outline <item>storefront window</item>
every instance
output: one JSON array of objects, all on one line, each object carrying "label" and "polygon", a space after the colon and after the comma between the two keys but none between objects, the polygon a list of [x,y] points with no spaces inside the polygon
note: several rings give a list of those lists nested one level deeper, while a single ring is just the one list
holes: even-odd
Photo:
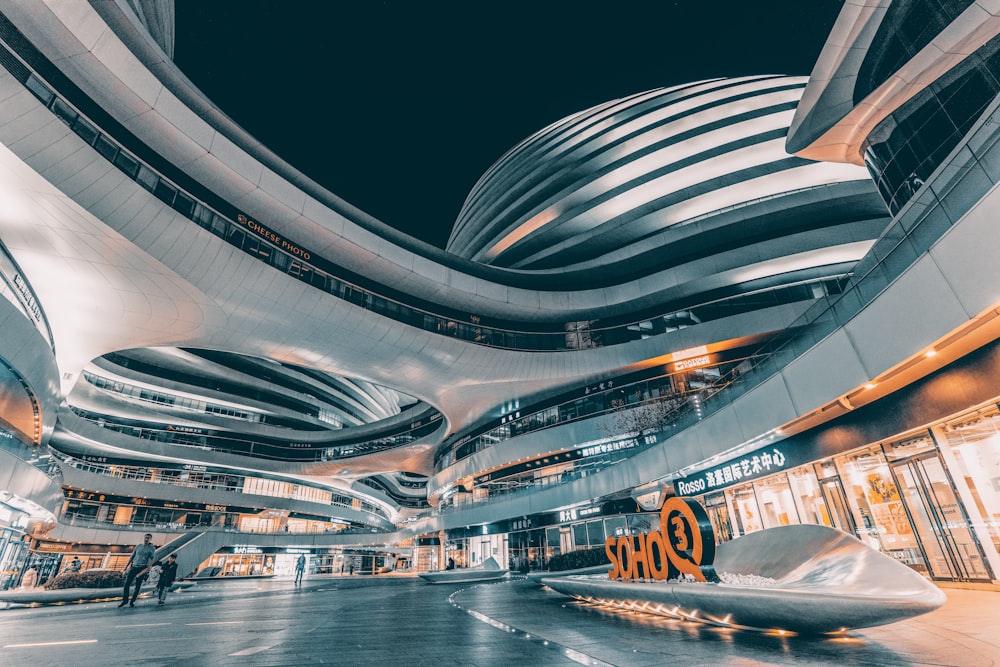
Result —
[{"label": "storefront window", "polygon": [[788,471],[788,480],[795,506],[801,523],[824,525],[830,527],[834,526],[830,512],[827,507],[819,483],[812,471],[808,467],[804,467]]},{"label": "storefront window", "polygon": [[705,499],[705,506],[713,527],[714,536],[716,544],[720,544],[733,538],[729,509],[726,501],[725,494],[708,495]]},{"label": "storefront window", "polygon": [[733,507],[737,530],[740,535],[758,531],[763,529],[760,514],[752,483],[733,488],[732,495]]},{"label": "storefront window", "polygon": [[764,528],[769,528],[800,523],[786,474],[779,474],[754,482],[757,500]]},{"label": "storefront window", "polygon": [[612,517],[604,520],[605,526],[605,532],[608,537],[616,537],[624,535],[628,533],[627,523],[625,517]]},{"label": "storefront window", "polygon": [[602,519],[587,522],[588,541],[590,546],[595,548],[603,545],[605,540],[604,527]]},{"label": "storefront window", "polygon": [[575,549],[586,549],[588,546],[588,541],[586,524],[580,523],[573,525],[574,545]]},{"label": "storefront window", "polygon": [[925,431],[917,435],[885,444],[885,448],[904,502],[932,576],[939,579],[976,580],[989,580],[988,569],[984,563],[980,547],[971,531],[965,509],[956,494],[955,489],[930,433]]},{"label": "storefront window", "polygon": [[634,514],[628,516],[628,522],[629,530],[632,535],[637,535],[641,533],[647,533],[653,530],[659,530],[659,520],[658,513],[644,513],[642,514]]},{"label": "storefront window", "polygon": [[822,491],[824,500],[833,522],[834,527],[861,539],[862,535],[858,530],[854,516],[848,502],[846,493],[835,464],[832,459],[816,462],[813,466]]},{"label": "storefront window", "polygon": [[987,548],[987,555],[993,564],[993,573],[1000,572],[1000,411],[992,405],[986,409],[970,416],[945,424],[942,430],[942,451],[949,463],[956,485],[968,498],[965,502],[965,507],[972,517],[973,528],[978,531],[980,543]]},{"label": "storefront window", "polygon": [[562,547],[559,527],[551,527],[546,529],[546,546],[547,560],[562,553]]},{"label": "storefront window", "polygon": [[926,572],[926,566],[920,553],[919,545],[913,532],[898,489],[880,446],[875,446],[849,453],[835,459],[847,498],[848,504],[852,511],[860,538],[874,548],[882,551],[921,572]]}]

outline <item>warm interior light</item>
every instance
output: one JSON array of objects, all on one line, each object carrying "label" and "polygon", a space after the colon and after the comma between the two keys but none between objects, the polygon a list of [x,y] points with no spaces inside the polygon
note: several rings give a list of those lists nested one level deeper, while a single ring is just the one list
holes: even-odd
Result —
[{"label": "warm interior light", "polygon": [[926,357],[929,358],[933,357],[937,355],[937,351],[934,349],[929,349],[925,354]]},{"label": "warm interior light", "polygon": [[864,388],[868,390],[875,388],[877,385],[874,383],[867,383]]}]

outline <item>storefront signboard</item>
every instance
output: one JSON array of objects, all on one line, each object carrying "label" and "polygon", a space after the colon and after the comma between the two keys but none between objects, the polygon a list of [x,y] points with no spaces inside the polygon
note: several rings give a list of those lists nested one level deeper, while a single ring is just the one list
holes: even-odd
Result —
[{"label": "storefront signboard", "polygon": [[695,496],[719,490],[808,463],[817,457],[813,447],[791,446],[782,443],[777,445],[767,446],[726,462],[681,479],[675,480],[674,485],[678,495],[687,496]]}]

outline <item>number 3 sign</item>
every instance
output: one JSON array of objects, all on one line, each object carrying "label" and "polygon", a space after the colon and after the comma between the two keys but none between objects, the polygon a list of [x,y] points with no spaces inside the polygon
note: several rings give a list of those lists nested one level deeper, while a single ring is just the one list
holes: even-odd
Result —
[{"label": "number 3 sign", "polygon": [[605,551],[612,565],[609,575],[611,579],[635,580],[644,578],[662,581],[676,578],[683,574],[689,575],[700,581],[719,581],[712,564],[715,556],[715,543],[711,524],[706,512],[699,503],[690,498],[672,497],[664,502],[660,515],[660,530],[634,536],[609,537],[605,543]]}]

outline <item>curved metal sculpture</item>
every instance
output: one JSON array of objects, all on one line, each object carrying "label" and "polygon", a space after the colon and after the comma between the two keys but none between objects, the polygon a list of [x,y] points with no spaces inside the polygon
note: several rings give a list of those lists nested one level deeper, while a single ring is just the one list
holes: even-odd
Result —
[{"label": "curved metal sculpture", "polygon": [[432,584],[453,583],[463,583],[501,580],[508,575],[509,570],[500,568],[496,560],[490,557],[479,566],[468,568],[457,568],[449,570],[431,570],[417,575]]},{"label": "curved metal sculpture", "polygon": [[886,624],[935,610],[945,602],[945,594],[921,575],[839,530],[817,525],[796,525],[768,529],[719,545],[714,565],[723,582],[622,582],[598,576],[546,578],[541,581],[553,590],[582,600],[729,627],[809,633],[831,633]]},{"label": "curved metal sculpture", "polygon": [[542,581],[547,578],[602,574],[607,574],[608,569],[608,565],[598,565],[583,568],[561,571],[540,571],[527,573],[526,579],[541,586]]}]

